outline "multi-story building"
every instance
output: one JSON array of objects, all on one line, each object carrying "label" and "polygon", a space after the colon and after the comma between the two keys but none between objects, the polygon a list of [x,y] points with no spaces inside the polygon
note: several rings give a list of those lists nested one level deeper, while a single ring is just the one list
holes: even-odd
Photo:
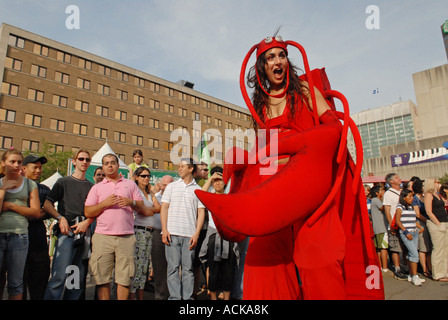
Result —
[{"label": "multi-story building", "polygon": [[[169,153],[178,142],[170,140],[170,134],[177,128],[190,135],[190,145],[186,144],[186,153],[196,154],[194,139],[200,139],[206,129],[217,129],[224,138],[225,129],[240,129],[244,131],[252,127],[248,110],[194,90],[192,82],[184,81],[173,83],[95,55],[3,23],[0,29],[0,75],[1,85],[0,108],[0,151],[13,146],[19,149],[37,151],[45,141],[53,145],[56,151],[66,151],[86,148],[95,153],[106,141],[125,163],[131,163],[133,149],[141,149],[146,162],[154,169],[173,170],[174,166]],[[214,158],[221,159],[226,150],[215,150]],[[200,129],[193,125],[194,121],[201,121]]]},{"label": "multi-story building", "polygon": [[[421,138],[421,132],[419,119],[415,104],[410,100],[395,103],[391,105],[385,106],[379,108],[366,110],[356,114],[350,115],[357,126],[362,138],[364,154],[365,159],[380,157],[380,147],[413,141]],[[351,138],[349,141],[349,149],[354,155],[354,146]]]}]

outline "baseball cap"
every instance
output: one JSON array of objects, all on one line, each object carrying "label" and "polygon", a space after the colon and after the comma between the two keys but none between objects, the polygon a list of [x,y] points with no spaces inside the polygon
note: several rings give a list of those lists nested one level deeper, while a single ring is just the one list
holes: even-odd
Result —
[{"label": "baseball cap", "polygon": [[34,155],[29,155],[25,157],[22,164],[24,166],[30,163],[34,163],[39,162],[42,164],[48,163],[47,162],[47,158],[46,158],[42,156],[41,157]]}]

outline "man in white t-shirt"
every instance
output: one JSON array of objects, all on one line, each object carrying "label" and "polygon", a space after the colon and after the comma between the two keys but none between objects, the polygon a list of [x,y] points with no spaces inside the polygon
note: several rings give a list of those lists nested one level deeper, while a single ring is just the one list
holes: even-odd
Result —
[{"label": "man in white t-shirt", "polygon": [[[194,284],[193,261],[196,247],[205,216],[205,207],[198,199],[194,191],[201,188],[193,178],[196,168],[196,166],[191,159],[181,159],[179,166],[178,173],[181,179],[171,183],[167,186],[163,194],[161,208],[162,240],[166,245],[165,250],[167,262],[167,282],[170,295],[170,300],[187,300],[192,299]],[[181,279],[179,275],[179,269],[180,265],[182,268]]]},{"label": "man in white t-shirt", "polygon": [[399,202],[399,198],[401,190],[401,180],[397,173],[388,173],[385,178],[386,182],[390,187],[385,193],[383,197],[383,202],[384,210],[387,220],[389,224],[388,229],[389,235],[389,248],[391,252],[392,257],[392,261],[394,265],[395,269],[394,275],[396,279],[402,280],[406,280],[407,276],[402,273],[400,269],[400,253],[402,253],[402,244],[401,240],[397,234],[392,230],[390,230],[390,226],[393,219],[394,219],[396,208]]}]

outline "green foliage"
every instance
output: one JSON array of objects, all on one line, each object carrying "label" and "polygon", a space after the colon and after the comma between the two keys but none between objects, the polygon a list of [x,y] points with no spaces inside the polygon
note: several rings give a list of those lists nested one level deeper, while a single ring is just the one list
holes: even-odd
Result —
[{"label": "green foliage", "polygon": [[40,157],[43,156],[49,161],[44,165],[42,167],[42,173],[40,181],[42,181],[48,178],[58,171],[63,176],[67,176],[68,159],[72,159],[73,155],[72,151],[55,152],[54,145],[47,142],[43,141],[40,149],[38,153],[27,150],[23,152],[24,157],[30,154],[36,155]]},{"label": "green foliage", "polygon": [[439,180],[441,184],[447,184],[448,186],[448,173],[446,173],[441,177],[440,176]]}]

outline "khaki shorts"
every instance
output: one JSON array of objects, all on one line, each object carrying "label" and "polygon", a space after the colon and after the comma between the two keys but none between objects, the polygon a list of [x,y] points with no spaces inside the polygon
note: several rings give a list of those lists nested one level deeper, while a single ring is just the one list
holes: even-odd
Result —
[{"label": "khaki shorts", "polygon": [[92,276],[91,280],[97,285],[100,285],[112,282],[113,271],[115,270],[115,282],[123,286],[130,286],[132,276],[133,278],[135,272],[134,257],[136,239],[134,234],[120,236],[106,235],[95,233],[92,238],[92,254],[89,261],[89,271]]}]

